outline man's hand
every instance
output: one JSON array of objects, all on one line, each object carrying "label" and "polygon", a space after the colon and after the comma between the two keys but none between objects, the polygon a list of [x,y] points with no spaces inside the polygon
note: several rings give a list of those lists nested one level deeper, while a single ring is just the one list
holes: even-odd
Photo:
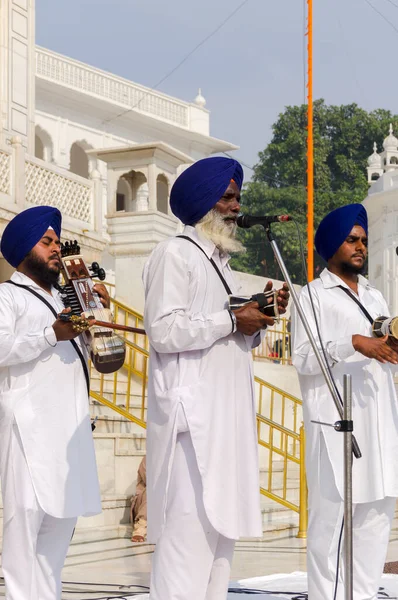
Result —
[{"label": "man's hand", "polygon": [[[64,341],[73,339],[77,337],[80,333],[73,329],[73,323],[70,321],[64,321],[58,318],[57,319],[52,326],[56,336],[57,341]],[[71,312],[71,308],[67,308],[62,311],[61,315],[62,314],[67,314]]]},{"label": "man's hand", "polygon": [[398,340],[391,336],[388,336],[387,345],[390,347],[398,353]]},{"label": "man's hand", "polygon": [[398,364],[398,353],[387,344],[388,336],[381,338],[368,337],[357,334],[352,336],[352,342],[355,350],[369,358],[375,359],[382,363]]},{"label": "man's hand", "polygon": [[[286,313],[286,309],[289,301],[290,295],[288,286],[285,282],[282,288],[277,291],[277,302],[278,310],[281,315]],[[264,289],[264,293],[271,292],[273,285],[271,281],[268,281]],[[269,303],[273,302],[269,298]]]},{"label": "man's hand", "polygon": [[104,308],[110,308],[110,297],[108,292],[104,284],[98,284],[98,283],[94,285],[93,289],[100,297],[101,304],[102,304]]},{"label": "man's hand", "polygon": [[256,333],[260,330],[268,326],[272,326],[275,322],[273,318],[265,315],[258,310],[259,306],[257,302],[250,302],[242,307],[233,311],[236,317],[237,323],[237,331],[246,335],[250,336]]}]

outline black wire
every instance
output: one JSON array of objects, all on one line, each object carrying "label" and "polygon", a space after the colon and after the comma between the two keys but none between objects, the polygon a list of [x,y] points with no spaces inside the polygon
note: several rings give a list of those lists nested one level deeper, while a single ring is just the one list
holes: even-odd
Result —
[{"label": "black wire", "polygon": [[372,4],[369,0],[365,0],[366,3],[381,17],[394,29],[396,33],[398,33],[398,29],[387,17]]},{"label": "black wire", "polygon": [[[343,407],[343,402],[332,372],[326,353],[321,334],[312,294],[310,282],[308,280],[308,273],[306,265],[303,243],[301,233],[297,223],[293,218],[293,222],[295,223],[299,240],[300,251],[306,283],[309,295],[311,307],[316,327],[318,337],[325,363],[335,391],[341,405]],[[341,528],[337,554],[336,574],[335,583],[334,600],[336,600],[336,596],[338,587],[338,581],[341,545],[341,541],[344,528],[344,519],[343,519]]]},{"label": "black wire", "polygon": [[337,558],[336,569],[335,584],[334,595],[333,600],[336,600],[338,587],[339,571],[340,565],[340,561],[341,545],[344,528],[344,518],[343,516],[339,539],[337,551]]},{"label": "black wire", "polygon": [[308,274],[306,264],[302,238],[300,230],[298,224],[295,219],[292,219],[293,223],[295,223],[298,235],[299,240],[300,252],[304,274],[304,280],[305,280],[309,295],[311,307],[313,314],[320,345],[327,369],[331,378],[333,385],[340,402],[341,406],[343,406],[343,402],[339,391],[336,384],[332,370],[329,364],[320,331],[319,323],[317,317],[310,284],[308,280]]},{"label": "black wire", "polygon": [[242,7],[250,1],[248,0],[243,0],[223,21],[204,38],[189,52],[185,55],[183,59],[142,96],[140,100],[132,107],[121,112],[113,117],[112,117],[102,122],[104,123],[108,123],[122,116],[135,110],[148,95],[154,90],[155,90],[185,63],[195,52],[224,27],[224,26]]}]

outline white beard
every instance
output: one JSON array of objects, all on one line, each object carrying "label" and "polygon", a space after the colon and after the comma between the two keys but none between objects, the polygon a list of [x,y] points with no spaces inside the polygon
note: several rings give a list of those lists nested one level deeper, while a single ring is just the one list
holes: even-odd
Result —
[{"label": "white beard", "polygon": [[245,247],[235,238],[237,227],[236,222],[226,221],[224,216],[220,214],[217,210],[213,208],[194,226],[199,236],[212,241],[221,253],[240,253],[246,251]]}]

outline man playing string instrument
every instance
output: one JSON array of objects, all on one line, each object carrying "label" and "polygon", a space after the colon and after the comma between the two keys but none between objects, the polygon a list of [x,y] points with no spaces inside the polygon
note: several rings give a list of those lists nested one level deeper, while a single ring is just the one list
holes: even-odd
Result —
[{"label": "man playing string instrument", "polygon": [[[61,572],[77,517],[96,514],[102,511],[88,405],[88,389],[83,362],[87,359],[86,351],[71,323],[55,319],[51,310],[41,299],[45,299],[58,314],[65,308],[55,287],[61,270],[60,253],[61,213],[55,208],[41,205],[21,212],[5,228],[1,241],[1,251],[6,261],[16,269],[10,281],[0,284],[0,472],[3,502],[3,542],[2,567],[6,585],[6,597],[10,600],[59,600],[61,596]],[[100,284],[96,289],[104,306],[109,306],[109,298],[104,287]],[[76,338],[76,348],[69,341]]]},{"label": "man playing string instrument", "polygon": [[[343,397],[343,374],[352,375],[354,433],[362,454],[361,458],[353,460],[353,560],[354,600],[376,600],[388,544],[390,528],[398,492],[398,409],[393,377],[394,365],[398,365],[398,355],[386,338],[373,338],[371,320],[389,314],[386,302],[380,293],[362,275],[367,255],[367,214],[362,204],[352,204],[332,211],[320,224],[315,237],[316,252],[328,263],[319,278],[310,283],[314,309],[307,286],[302,289],[300,301],[315,337],[320,344],[314,316],[315,311],[326,356],[338,388]],[[302,324],[293,309],[292,316],[293,346],[293,363],[299,374],[307,439],[306,458],[309,499],[309,514],[307,560],[309,600],[344,599],[344,588],[340,577],[336,596],[335,587],[339,540],[342,527],[344,490],[343,479],[343,437],[331,427],[311,422],[335,423],[339,417]]]},{"label": "man playing string instrument", "polygon": [[[150,257],[144,270],[145,304],[145,326],[150,342],[150,367],[148,397],[147,480],[148,510],[148,541],[157,544],[153,560],[150,595],[152,600],[222,600],[226,598],[234,543],[240,537],[258,537],[262,535],[257,452],[256,415],[251,351],[260,341],[260,331],[275,321],[261,312],[256,302],[232,312],[228,310],[228,288],[235,294],[240,291],[229,264],[230,253],[242,251],[243,247],[235,237],[243,174],[241,165],[235,160],[216,157],[201,160],[184,171],[172,188],[170,202],[173,213],[186,225],[183,234],[188,240],[177,236],[159,244]],[[289,292],[284,289],[279,292],[278,303],[281,312],[285,313]]]}]

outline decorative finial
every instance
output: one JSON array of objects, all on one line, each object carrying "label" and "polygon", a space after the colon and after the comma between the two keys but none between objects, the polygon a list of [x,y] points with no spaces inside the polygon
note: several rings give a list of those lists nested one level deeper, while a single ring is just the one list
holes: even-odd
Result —
[{"label": "decorative finial", "polygon": [[195,103],[196,104],[201,107],[204,108],[206,104],[206,101],[203,95],[202,96],[202,92],[201,88],[199,88],[198,93],[194,101]]},{"label": "decorative finial", "polygon": [[390,123],[389,132],[390,135],[394,134],[393,133],[393,128],[392,123]]},{"label": "decorative finial", "polygon": [[376,142],[374,142],[373,149],[374,153],[377,153],[377,146]]}]

